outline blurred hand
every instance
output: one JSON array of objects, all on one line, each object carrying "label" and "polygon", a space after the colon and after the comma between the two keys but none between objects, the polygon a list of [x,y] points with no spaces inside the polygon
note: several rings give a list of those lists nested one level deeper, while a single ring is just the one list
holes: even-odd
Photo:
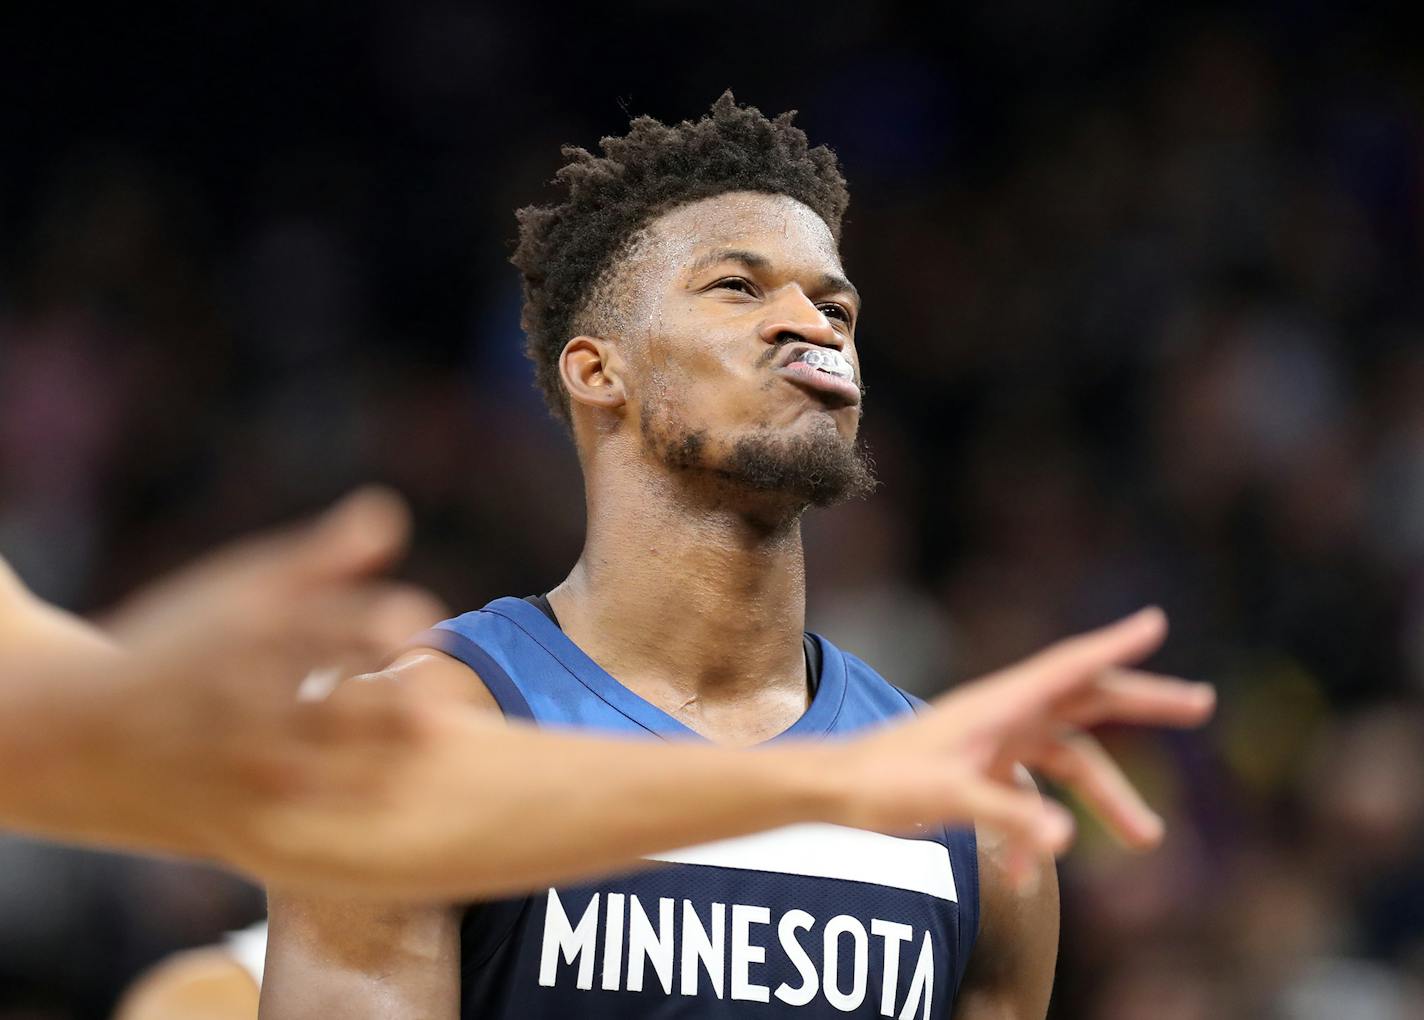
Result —
[{"label": "blurred hand", "polygon": [[1088,730],[1105,722],[1194,728],[1212,714],[1216,698],[1212,687],[1128,669],[1160,646],[1168,630],[1164,613],[1152,607],[1104,628],[1060,642],[1033,657],[938,698],[930,710],[909,722],[854,742],[849,769],[853,824],[889,830],[906,829],[917,823],[974,823],[1007,841],[1010,877],[1030,881],[1039,855],[1061,853],[1071,842],[1075,826],[1067,809],[1026,787],[1020,769],[1024,765],[1074,792],[1120,841],[1132,848],[1149,848],[1163,839],[1164,825]]},{"label": "blurred hand", "polygon": [[404,551],[409,517],[398,496],[370,488],[351,495],[314,522],[236,543],[129,600],[111,618],[117,650],[78,645],[4,663],[5,671],[39,692],[43,732],[29,749],[40,766],[25,784],[27,805],[17,809],[19,823],[53,835],[208,855],[229,842],[262,803],[298,782],[331,744],[390,740],[410,722],[410,700],[390,697],[297,702],[298,684],[314,669],[354,672],[371,668],[404,640],[444,615],[438,602],[418,589],[371,579]]}]

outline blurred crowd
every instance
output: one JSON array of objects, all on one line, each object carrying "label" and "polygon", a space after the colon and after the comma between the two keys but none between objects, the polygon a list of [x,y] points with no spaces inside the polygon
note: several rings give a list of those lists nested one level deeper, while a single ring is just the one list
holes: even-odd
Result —
[{"label": "blurred crowd", "polygon": [[[1222,711],[1205,735],[1107,735],[1170,819],[1165,850],[1125,860],[1091,829],[1065,866],[1057,1020],[1384,1020],[1424,1016],[1424,149],[1424,71],[1399,19],[1308,4],[1250,3],[1227,11],[1010,0],[966,11],[948,37],[929,32],[907,5],[781,5],[732,35],[733,14],[673,3],[562,15],[435,3],[150,15],[117,10],[94,22],[7,13],[0,42],[0,550],[45,597],[90,612],[219,538],[310,508],[361,479],[391,482],[417,507],[417,543],[405,571],[459,610],[553,586],[578,554],[583,503],[573,451],[542,405],[521,352],[511,209],[546,197],[560,145],[622,131],[627,112],[696,117],[726,86],[769,112],[799,107],[804,128],[840,152],[852,187],[844,260],[867,303],[858,339],[868,388],[866,428],[883,485],[874,498],[807,518],[810,624],[925,696],[1150,601],[1168,609],[1174,634],[1154,665],[1219,684]],[[260,893],[208,868],[62,850],[0,836],[0,1019],[103,1017],[123,983],[155,958],[261,916]]]}]

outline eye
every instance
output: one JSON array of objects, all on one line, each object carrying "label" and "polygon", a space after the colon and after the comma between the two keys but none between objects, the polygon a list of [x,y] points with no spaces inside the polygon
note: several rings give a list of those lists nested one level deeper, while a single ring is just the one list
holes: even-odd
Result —
[{"label": "eye", "polygon": [[740,277],[730,277],[716,281],[707,289],[727,289],[751,295],[755,293],[754,286],[747,280]]},{"label": "eye", "polygon": [[835,303],[823,303],[816,307],[828,318],[837,319],[849,325],[851,321],[851,314],[845,307]]}]

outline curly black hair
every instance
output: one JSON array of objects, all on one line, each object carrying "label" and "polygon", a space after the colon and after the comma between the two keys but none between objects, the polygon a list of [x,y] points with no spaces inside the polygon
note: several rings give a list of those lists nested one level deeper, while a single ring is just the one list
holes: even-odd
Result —
[{"label": "curly black hair", "polygon": [[555,183],[567,188],[567,198],[560,204],[519,209],[519,243],[511,260],[524,278],[523,326],[527,339],[526,353],[535,366],[536,379],[556,417],[569,421],[568,399],[559,379],[558,360],[563,348],[611,275],[610,270],[629,252],[641,231],[653,220],[676,207],[731,191],[749,191],[788,196],[805,204],[826,222],[837,242],[849,196],[834,153],[827,146],[810,147],[805,133],[793,124],[794,110],[770,120],[753,106],[739,106],[727,90],[701,119],[669,126],[647,115],[634,119],[626,136],[601,138],[602,157],[574,145],[561,150],[569,162],[557,172]]}]

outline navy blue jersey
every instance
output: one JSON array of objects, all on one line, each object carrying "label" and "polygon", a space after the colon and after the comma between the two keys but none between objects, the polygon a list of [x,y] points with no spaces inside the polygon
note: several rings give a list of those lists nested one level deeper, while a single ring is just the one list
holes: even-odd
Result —
[{"label": "navy blue jersey", "polygon": [[[666,864],[650,870],[547,891],[537,896],[473,905],[462,923],[462,1017],[483,1020],[598,1020],[685,1017],[948,1017],[978,929],[978,875],[973,831],[936,828],[905,838],[827,824],[807,824],[657,855]],[[464,662],[478,673],[506,715],[545,725],[664,739],[705,739],[613,679],[576,646],[542,610],[526,600],[502,597],[478,611],[444,622],[420,640]],[[821,664],[814,695],[806,713],[776,740],[841,736],[913,710],[913,701],[861,661],[811,634]],[[598,776],[569,776],[570,783],[598,783]]]}]

